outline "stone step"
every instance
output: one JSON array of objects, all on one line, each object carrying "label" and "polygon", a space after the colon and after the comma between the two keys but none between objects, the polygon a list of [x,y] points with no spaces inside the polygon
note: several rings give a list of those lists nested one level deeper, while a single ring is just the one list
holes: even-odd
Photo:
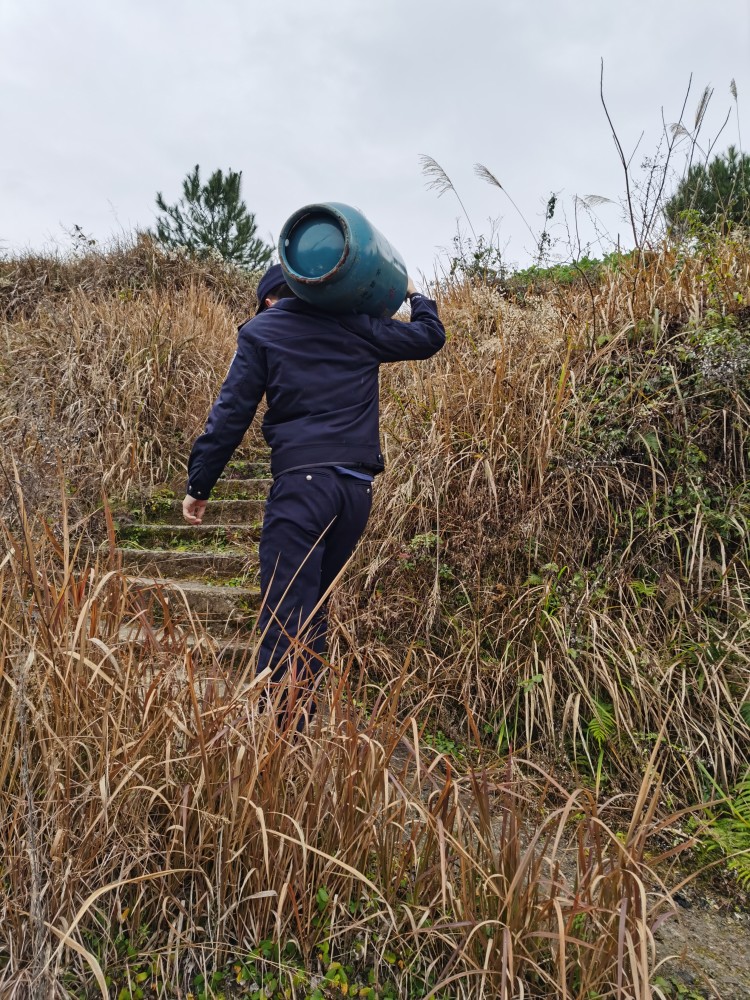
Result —
[{"label": "stone step", "polygon": [[161,600],[165,600],[177,619],[186,606],[213,634],[253,627],[260,603],[260,590],[255,587],[208,584],[198,580],[185,580],[179,581],[157,577],[132,577],[131,586],[146,600],[153,598],[152,610],[157,611]]},{"label": "stone step", "polygon": [[122,570],[131,575],[177,580],[202,579],[204,583],[222,582],[231,579],[246,586],[252,586],[257,577],[257,553],[254,547],[249,547],[244,551],[179,551],[167,549],[150,549],[116,548],[115,553],[121,560]]},{"label": "stone step", "polygon": [[[176,640],[179,648],[185,647],[194,650],[194,663],[218,661],[223,668],[239,671],[246,667],[253,658],[256,644],[254,640],[239,638],[234,634],[229,635],[204,635],[198,642],[193,634],[186,631],[177,635]],[[150,629],[144,628],[142,624],[135,622],[120,628],[118,638],[120,642],[147,645],[155,638],[157,643],[163,644],[165,652],[169,652],[173,643],[158,624],[152,623]],[[250,662],[250,678],[254,677],[254,664]]]},{"label": "stone step", "polygon": [[222,478],[227,480],[238,479],[263,478],[270,476],[270,453],[264,449],[247,459],[230,459],[222,474]]},{"label": "stone step", "polygon": [[[204,517],[204,526],[229,524],[233,525],[248,524],[257,524],[261,521],[265,500],[265,496],[252,499],[216,499],[212,496],[208,504]],[[185,524],[182,513],[182,500],[171,500],[151,509],[146,512],[147,521],[136,523]]]},{"label": "stone step", "polygon": [[184,523],[180,524],[148,523],[118,523],[117,536],[122,548],[141,549],[172,549],[185,551],[186,546],[195,552],[210,550],[216,551],[230,547],[237,550],[258,539],[261,525],[260,521],[250,524],[238,524],[234,523],[191,525]]},{"label": "stone step", "polygon": [[272,478],[229,479],[221,478],[213,489],[209,505],[215,500],[242,500],[265,499],[273,482]]}]

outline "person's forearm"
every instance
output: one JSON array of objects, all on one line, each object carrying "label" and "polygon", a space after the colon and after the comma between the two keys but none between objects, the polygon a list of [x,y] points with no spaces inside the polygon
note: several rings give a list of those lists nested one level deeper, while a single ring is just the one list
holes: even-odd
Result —
[{"label": "person's forearm", "polygon": [[445,342],[445,329],[438,315],[436,302],[416,291],[410,298],[411,314],[411,320],[408,325],[410,337],[422,344],[424,352],[419,357],[428,357],[440,350]]},{"label": "person's forearm", "polygon": [[188,464],[188,476],[187,493],[195,499],[207,500],[215,484],[221,475],[227,463],[244,435],[246,427],[236,427],[231,435],[226,432],[226,423],[220,421],[216,426],[212,426],[210,417],[207,429],[194,443]]},{"label": "person's forearm", "polygon": [[415,292],[411,298],[412,320],[408,322],[392,319],[375,321],[373,327],[376,337],[376,345],[381,362],[393,362],[407,360],[424,360],[438,352],[445,343],[445,330],[438,316],[436,305],[434,301]]}]

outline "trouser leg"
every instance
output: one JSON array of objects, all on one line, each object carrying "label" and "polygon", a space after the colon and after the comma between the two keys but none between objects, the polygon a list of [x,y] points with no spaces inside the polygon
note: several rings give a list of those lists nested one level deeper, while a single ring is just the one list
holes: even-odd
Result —
[{"label": "trouser leg", "polygon": [[275,481],[267,503],[259,550],[262,598],[263,602],[258,624],[262,636],[257,665],[259,671],[269,667],[274,671],[273,680],[279,680],[287,670],[291,640],[299,635],[303,625],[312,614],[318,599],[325,533],[336,514],[334,502],[322,479],[307,479],[305,473],[289,472]]},{"label": "trouser leg", "polygon": [[[340,476],[331,469],[310,469],[284,474],[275,482],[267,505],[260,545],[261,584],[264,600],[258,626],[263,634],[258,659],[258,670],[271,667],[274,681],[282,678],[291,663],[295,663],[297,676],[306,672],[309,682],[316,674],[326,650],[327,608],[324,603],[315,610],[329,586],[351,555],[366,524],[371,504],[370,484]],[[293,637],[299,637],[316,655],[289,649]],[[308,619],[304,634],[299,634]]]},{"label": "trouser leg", "polygon": [[311,630],[311,647],[320,655],[325,655],[327,647],[328,597],[323,597],[351,556],[365,528],[371,508],[372,494],[371,484],[349,477],[339,476],[337,485],[342,495],[336,520],[327,533],[321,563],[321,572],[318,598],[321,603],[314,620],[314,626]]}]

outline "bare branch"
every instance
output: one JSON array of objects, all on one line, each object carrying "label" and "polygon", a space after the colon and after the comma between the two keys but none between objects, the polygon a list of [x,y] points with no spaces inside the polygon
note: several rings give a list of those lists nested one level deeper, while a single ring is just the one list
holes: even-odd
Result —
[{"label": "bare branch", "polygon": [[605,101],[603,88],[604,68],[604,61],[602,57],[601,61],[600,82],[600,99],[605,112],[625,175],[626,197],[633,236],[636,247],[640,249],[633,206],[628,169],[628,165],[618,136],[615,129]]},{"label": "bare branch", "polygon": [[706,162],[710,158],[711,154],[727,124],[731,115],[731,108],[730,108],[714,140],[709,144],[706,156]]},{"label": "bare branch", "polygon": [[733,77],[730,86],[730,92],[734,99],[737,118],[738,142],[740,153],[742,156],[743,150],[738,103],[738,95],[736,83]]},{"label": "bare branch", "polygon": [[627,168],[629,169],[630,165],[645,134],[645,130],[643,130],[640,135],[638,140],[633,149],[633,151],[627,162]]},{"label": "bare branch", "polygon": [[[671,126],[672,138],[667,140],[667,153],[663,168],[658,192],[654,200],[652,211],[645,228],[645,237],[650,234],[660,207],[667,178],[671,158],[678,139],[685,134],[689,135],[682,123],[692,84],[692,72],[689,78],[678,121]],[[662,120],[664,135],[668,134],[667,128],[662,108]]]}]

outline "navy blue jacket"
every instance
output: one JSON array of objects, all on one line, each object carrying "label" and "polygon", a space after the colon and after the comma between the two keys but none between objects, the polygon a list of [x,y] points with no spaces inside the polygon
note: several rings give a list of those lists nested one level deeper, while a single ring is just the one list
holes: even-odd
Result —
[{"label": "navy blue jacket", "polygon": [[265,392],[268,407],[261,429],[270,449],[273,476],[292,469],[312,465],[361,465],[376,473],[384,469],[379,440],[379,364],[387,362],[426,359],[441,349],[446,338],[434,301],[417,294],[411,299],[412,321],[380,320],[359,314],[333,315],[320,311],[296,298],[284,298],[240,327],[237,350],[224,383],[209,416],[204,433],[195,442],[188,462],[188,494],[197,499],[206,499],[251,422]]}]

